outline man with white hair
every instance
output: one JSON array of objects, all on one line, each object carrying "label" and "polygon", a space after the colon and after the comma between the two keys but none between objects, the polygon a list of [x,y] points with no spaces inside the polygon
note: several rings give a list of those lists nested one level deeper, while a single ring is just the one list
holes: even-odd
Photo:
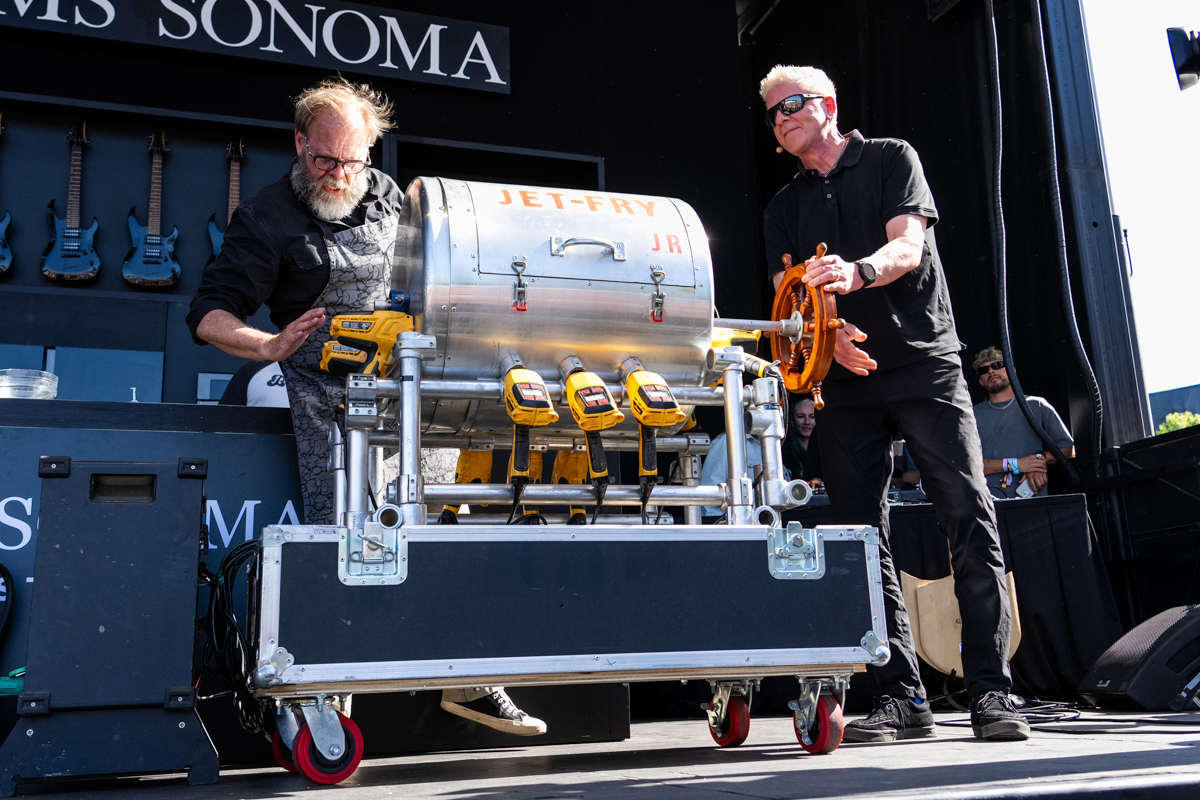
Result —
[{"label": "man with white hair", "polygon": [[[228,226],[220,253],[206,269],[186,320],[198,345],[210,343],[235,356],[257,361],[281,362],[290,404],[298,454],[305,524],[333,525],[333,481],[328,469],[329,446],[327,437],[344,394],[344,381],[319,371],[323,344],[330,339],[329,320],[336,315],[373,312],[375,300],[385,300],[390,287],[392,247],[397,238],[403,193],[390,177],[370,167],[370,148],[391,125],[392,103],[367,84],[353,84],[339,77],[327,79],[301,93],[295,100],[294,159],[290,173],[240,204]],[[532,736],[546,732],[545,723],[520,711],[500,687],[479,687],[469,690],[445,690],[441,705],[449,712],[507,733]],[[252,327],[245,321],[265,303],[279,332],[272,334]]]},{"label": "man with white hair", "polygon": [[[839,133],[836,89],[824,71],[810,67],[776,66],[759,86],[767,108],[766,119],[782,149],[799,159],[799,172],[766,207],[764,224],[767,255],[775,286],[780,285],[785,252],[801,264],[824,242],[829,252],[807,267],[804,283],[838,295],[838,313],[848,321],[835,342],[835,363],[822,387],[826,404],[817,430],[825,482],[835,522],[878,526],[885,607],[891,658],[884,667],[872,668],[883,692],[869,717],[846,725],[845,741],[878,742],[937,735],[920,676],[907,613],[890,553],[887,494],[891,471],[889,451],[898,434],[905,438],[949,543],[962,622],[962,656],[975,736],[988,740],[1026,739],[1030,729],[1010,700],[1011,678],[1007,661],[1011,619],[994,509],[984,480],[978,435],[959,356],[961,349],[932,228],[939,217],[919,159],[911,144],[897,139],[866,139],[857,131]],[[869,339],[871,354],[858,347]]]}]

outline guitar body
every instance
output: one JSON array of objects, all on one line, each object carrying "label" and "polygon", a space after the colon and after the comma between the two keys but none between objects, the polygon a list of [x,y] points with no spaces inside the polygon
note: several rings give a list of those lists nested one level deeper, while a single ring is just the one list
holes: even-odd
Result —
[{"label": "guitar body", "polygon": [[178,282],[181,271],[174,252],[174,245],[178,236],[178,228],[174,227],[170,236],[152,236],[148,234],[148,227],[140,225],[136,219],[136,207],[129,213],[128,222],[131,238],[131,249],[123,265],[122,273],[125,280],[136,285],[151,286],[169,286]]},{"label": "guitar body", "polygon": [[215,212],[210,218],[208,225],[209,236],[212,244],[212,254],[209,263],[218,256],[223,245],[224,234],[217,226]]},{"label": "guitar body", "polygon": [[83,280],[92,278],[97,274],[101,266],[99,257],[94,248],[94,238],[98,228],[98,220],[94,219],[89,229],[75,228],[67,228],[65,220],[56,216],[52,200],[47,208],[47,219],[53,237],[43,253],[41,260],[41,270],[46,277],[67,280]]},{"label": "guitar body", "polygon": [[0,274],[4,273],[12,264],[12,254],[6,239],[6,232],[11,222],[11,214],[6,212],[2,220],[0,218]]}]

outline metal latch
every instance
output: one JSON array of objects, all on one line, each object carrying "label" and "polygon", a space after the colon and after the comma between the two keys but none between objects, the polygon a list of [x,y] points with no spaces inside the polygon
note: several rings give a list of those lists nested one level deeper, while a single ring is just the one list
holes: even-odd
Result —
[{"label": "metal latch", "polygon": [[517,273],[517,279],[514,285],[513,292],[513,302],[512,306],[515,310],[524,311],[528,310],[527,301],[527,285],[523,279],[523,273],[527,266],[527,263],[524,257],[513,256],[512,269]]},{"label": "metal latch", "polygon": [[380,585],[396,585],[405,581],[407,574],[407,536],[404,528],[388,528],[376,521],[366,521],[361,529],[341,529],[339,536],[339,558],[338,571],[341,582],[347,586]]},{"label": "metal latch", "polygon": [[650,316],[653,322],[660,323],[663,321],[663,310],[665,299],[665,295],[662,290],[661,285],[665,277],[665,269],[659,265],[651,265],[650,269],[653,280],[655,284],[655,291],[652,297]]},{"label": "metal latch", "polygon": [[825,572],[824,546],[823,534],[815,529],[806,529],[798,522],[789,522],[786,529],[774,528],[768,534],[768,563],[770,574],[777,579],[821,579]]}]

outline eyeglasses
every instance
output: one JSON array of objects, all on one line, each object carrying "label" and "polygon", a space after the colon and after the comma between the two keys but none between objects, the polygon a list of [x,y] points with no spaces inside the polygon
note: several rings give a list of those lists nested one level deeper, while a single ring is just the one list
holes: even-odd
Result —
[{"label": "eyeglasses", "polygon": [[796,94],[788,97],[766,110],[765,123],[770,130],[775,127],[775,120],[778,112],[782,111],[785,116],[790,116],[800,111],[809,99],[823,99],[825,95],[815,94]]},{"label": "eyeglasses", "polygon": [[327,173],[334,170],[340,165],[344,173],[353,175],[359,173],[371,163],[369,156],[366,160],[342,160],[323,155],[314,155],[309,148],[307,139],[305,139],[305,148],[308,155],[312,160],[317,169]]},{"label": "eyeglasses", "polygon": [[980,377],[987,375],[991,371],[1004,371],[1006,366],[1005,361],[1001,360],[990,364],[983,365],[977,368],[977,372]]}]

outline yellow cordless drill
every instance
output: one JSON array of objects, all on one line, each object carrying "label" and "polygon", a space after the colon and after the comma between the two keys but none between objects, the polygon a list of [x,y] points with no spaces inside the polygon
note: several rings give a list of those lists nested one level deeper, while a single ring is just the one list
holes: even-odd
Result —
[{"label": "yellow cordless drill", "polygon": [[624,379],[626,397],[632,412],[639,425],[639,455],[638,464],[641,492],[643,524],[648,524],[647,507],[650,495],[658,480],[658,468],[656,446],[656,429],[681,424],[686,418],[671,390],[661,376],[647,370],[636,357],[630,357],[621,363],[621,372]]},{"label": "yellow cordless drill", "polygon": [[391,365],[393,348],[399,333],[414,330],[412,316],[398,311],[376,311],[370,314],[340,315],[331,320],[330,335],[338,344],[363,351],[366,355],[365,364],[360,371],[368,375],[385,375]]},{"label": "yellow cordless drill", "polygon": [[[470,451],[465,449],[460,451],[456,465],[455,474],[455,484],[487,483],[491,477],[493,455],[491,451]],[[458,524],[458,516],[461,512],[462,506],[452,506],[446,505],[439,516],[439,524]]]},{"label": "yellow cordless drill", "polygon": [[[761,336],[761,331],[748,331],[729,328],[714,327],[712,335],[712,348],[720,348],[736,346],[742,347],[745,352],[743,359],[746,373],[754,378],[765,377],[769,370],[774,366],[773,362],[758,358],[756,354]],[[708,385],[713,386],[721,385],[723,376],[718,372],[715,380]]]},{"label": "yellow cordless drill", "polygon": [[[501,369],[504,374],[503,398],[506,410],[514,424],[512,452],[507,473],[513,488],[513,506],[508,523],[513,524],[525,487],[529,482],[533,464],[530,455],[530,428],[544,426],[556,422],[558,418],[543,380],[538,373],[524,368],[521,360],[517,354],[511,353],[502,360]],[[541,459],[538,455],[538,483],[540,479]]]},{"label": "yellow cordless drill", "polygon": [[[582,485],[588,483],[588,459],[585,453],[563,450],[556,452],[552,473],[552,484],[557,485]],[[586,524],[586,514],[585,509],[578,507],[569,507],[567,524]]]},{"label": "yellow cordless drill", "polygon": [[576,356],[569,356],[559,365],[564,378],[564,394],[576,423],[584,433],[588,458],[591,481],[595,489],[597,504],[592,516],[592,524],[595,524],[609,481],[609,473],[600,433],[622,423],[624,417],[604,382],[594,373],[586,371],[581,361]]}]

